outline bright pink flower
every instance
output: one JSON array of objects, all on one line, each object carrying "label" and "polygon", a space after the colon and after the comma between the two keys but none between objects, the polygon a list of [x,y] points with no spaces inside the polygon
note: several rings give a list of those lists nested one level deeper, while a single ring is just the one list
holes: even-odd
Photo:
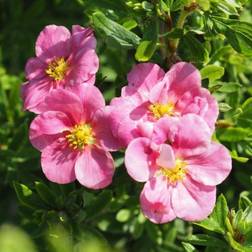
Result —
[{"label": "bright pink flower", "polygon": [[34,147],[42,152],[41,159],[41,163],[42,169],[45,175],[49,180],[60,184],[69,183],[76,179],[83,185],[89,188],[96,189],[103,188],[107,186],[111,183],[114,172],[114,164],[112,156],[109,152],[117,149],[117,141],[113,138],[108,121],[108,113],[103,96],[97,88],[88,84],[84,84],[74,87],[72,91],[61,89],[54,90],[46,97],[45,101],[48,107],[46,112],[42,113],[35,118],[31,124],[30,129],[30,140]]},{"label": "bright pink flower", "polygon": [[125,161],[126,167],[130,176],[137,181],[142,182],[146,182],[140,196],[141,208],[147,218],[156,223],[163,223],[171,221],[177,217],[189,221],[197,221],[206,218],[211,212],[215,204],[216,196],[216,185],[219,184],[227,177],[231,170],[231,158],[229,152],[223,145],[210,141],[211,137],[211,133],[208,126],[204,120],[197,115],[189,114],[179,118],[166,117],[161,119],[155,124],[153,133],[151,138],[142,137],[134,139],[128,146],[126,150]]},{"label": "bright pink flower", "polygon": [[179,117],[190,113],[199,115],[204,119],[213,131],[218,114],[218,106],[215,98],[211,95],[207,89],[201,87],[201,78],[200,73],[192,64],[181,62],[176,64],[165,74],[163,70],[157,65],[150,63],[137,64],[128,75],[128,85],[122,89],[121,97],[114,98],[111,102],[111,123],[114,135],[121,141],[122,145],[126,146],[130,141],[136,137],[149,135],[152,130],[153,124],[163,117]]},{"label": "bright pink flower", "polygon": [[49,25],[42,30],[37,39],[35,48],[36,54],[36,58],[30,58],[27,63],[25,69],[27,83],[22,86],[22,96],[24,100],[24,108],[36,113],[40,113],[43,112],[43,102],[45,97],[49,94],[51,90],[58,88],[68,88],[74,85],[83,83],[94,84],[95,80],[95,75],[98,69],[99,61],[95,51],[96,44],[96,40],[91,29],[89,28],[84,28],[78,25],[72,26],[72,35],[69,30],[63,26]]}]

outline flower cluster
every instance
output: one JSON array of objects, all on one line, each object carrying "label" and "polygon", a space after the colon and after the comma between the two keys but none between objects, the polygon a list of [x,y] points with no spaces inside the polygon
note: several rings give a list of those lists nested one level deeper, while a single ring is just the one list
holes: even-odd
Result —
[{"label": "flower cluster", "polygon": [[136,181],[145,183],[140,196],[140,202],[143,213],[154,223],[165,223],[178,217],[190,221],[205,219],[211,212],[215,204],[216,194],[216,185],[220,184],[228,175],[231,170],[231,158],[227,149],[222,145],[211,140],[218,114],[218,105],[215,99],[206,88],[201,87],[201,77],[199,71],[191,64],[184,62],[176,63],[166,74],[157,64],[145,63],[135,65],[128,75],[128,85],[122,88],[120,97],[113,98],[109,106],[106,106],[102,94],[94,85],[99,63],[95,50],[96,40],[91,29],[76,25],[72,27],[72,34],[64,26],[48,25],[40,34],[36,43],[36,57],[29,59],[26,65],[26,75],[27,81],[22,87],[22,97],[24,101],[24,108],[38,114],[31,124],[30,129],[30,140],[34,147],[41,151],[41,166],[46,177],[51,181],[62,184],[71,182],[77,179],[80,183],[88,188],[95,189],[104,188],[111,183],[115,169],[111,151],[115,151],[121,148],[126,148],[125,155],[125,164],[128,174]]}]

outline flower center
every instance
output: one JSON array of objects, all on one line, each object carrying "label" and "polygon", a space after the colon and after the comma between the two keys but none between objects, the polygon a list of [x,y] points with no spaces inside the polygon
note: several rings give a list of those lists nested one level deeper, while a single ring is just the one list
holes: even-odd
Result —
[{"label": "flower center", "polygon": [[169,182],[169,183],[173,184],[180,181],[184,178],[186,174],[186,170],[185,167],[187,164],[186,162],[180,159],[176,159],[175,163],[175,167],[171,168],[165,168],[161,167],[160,170],[161,174],[167,178]]},{"label": "flower center", "polygon": [[155,119],[159,119],[165,115],[167,115],[172,116],[174,113],[174,105],[171,103],[162,104],[160,103],[153,103],[155,104],[151,104],[148,108],[150,112],[151,112]]},{"label": "flower center", "polygon": [[92,128],[89,124],[78,124],[80,125],[75,125],[68,135],[66,135],[66,138],[69,144],[69,146],[75,150],[77,149],[82,150],[83,150],[85,146],[94,144],[95,140],[94,134]]},{"label": "flower center", "polygon": [[64,79],[66,72],[68,68],[68,64],[63,57],[61,57],[54,60],[49,63],[47,69],[45,71],[47,75],[56,81],[59,81]]}]

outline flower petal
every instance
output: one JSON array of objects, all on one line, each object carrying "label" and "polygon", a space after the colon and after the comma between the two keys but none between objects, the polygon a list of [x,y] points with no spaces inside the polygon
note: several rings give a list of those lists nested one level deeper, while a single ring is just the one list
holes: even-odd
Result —
[{"label": "flower petal", "polygon": [[[127,77],[128,81],[128,86],[130,91],[129,95],[132,94],[133,90],[134,87],[135,91],[142,89],[140,90],[144,91],[149,91],[157,82],[163,78],[165,74],[163,70],[156,64],[150,63],[142,63],[134,66],[132,70],[129,72]],[[124,94],[127,94],[127,91],[125,90]]]},{"label": "flower petal", "polygon": [[177,125],[177,129],[172,146],[182,157],[186,157],[196,155],[202,153],[210,145],[211,133],[209,128],[205,121],[200,117],[196,115],[192,114],[188,114],[182,117]]},{"label": "flower petal", "polygon": [[113,175],[115,170],[114,165],[113,159],[110,153],[104,150],[95,147],[91,148],[86,148],[78,158],[75,165],[75,172],[77,180],[83,185],[89,188],[94,189],[100,189],[105,187],[111,184]]},{"label": "flower petal", "polygon": [[42,81],[35,82],[31,81],[26,84],[21,85],[21,95],[24,102],[24,109],[31,111],[38,114],[44,111],[43,106],[44,100],[51,88],[50,83],[45,80],[46,81],[40,80]]},{"label": "flower petal", "polygon": [[69,183],[74,181],[75,179],[74,165],[75,165],[77,154],[77,152],[74,152],[68,147],[64,144],[59,143],[58,139],[55,142],[43,149],[41,157],[41,163],[42,169],[46,177],[51,181],[56,183],[63,184]]},{"label": "flower petal", "polygon": [[211,137],[211,133],[209,128],[205,121],[199,116],[194,114],[188,114],[178,118],[169,118],[171,117],[162,118],[155,124],[154,129],[154,133],[152,139],[152,141],[158,144],[161,144],[168,141],[174,150],[177,155],[183,158],[199,154],[205,151],[205,150],[210,144]]},{"label": "flower petal", "polygon": [[171,146],[167,144],[162,144],[160,148],[160,154],[156,161],[157,165],[164,168],[174,168],[175,166],[175,156],[173,150]]},{"label": "flower petal", "polygon": [[213,186],[221,183],[229,174],[232,168],[232,160],[228,150],[222,145],[218,143],[212,143],[209,147],[205,152],[186,161],[188,164],[187,168],[190,175],[194,180],[204,184],[204,185],[208,185]]},{"label": "flower petal", "polygon": [[73,86],[71,90],[72,91],[80,98],[82,104],[83,112],[83,120],[86,122],[90,122],[96,111],[105,107],[105,101],[102,94],[98,88],[94,86],[84,83],[85,84],[77,85]]},{"label": "flower petal", "polygon": [[177,217],[187,221],[199,221],[205,219],[212,211],[215,205],[216,197],[216,186],[207,186],[200,184],[193,180],[188,176],[182,182],[178,182],[176,186],[172,188],[172,195],[171,199],[172,203],[172,206]]},{"label": "flower petal", "polygon": [[150,177],[152,173],[153,167],[152,168],[152,163],[154,163],[153,156],[153,152],[151,148],[150,147],[150,140],[147,138],[138,138],[132,141],[131,141],[126,150],[125,155],[125,164],[128,174],[135,180],[140,182],[144,182],[148,180]]},{"label": "flower petal", "polygon": [[140,201],[142,210],[145,216],[151,221],[155,223],[165,223],[174,220],[176,217],[172,208],[171,203],[171,188],[167,186],[167,182],[163,177],[159,176],[153,178],[145,184],[140,196]]},{"label": "flower petal", "polygon": [[55,89],[51,91],[45,99],[45,103],[43,109],[43,111],[60,111],[64,113],[73,121],[77,123],[81,121],[83,113],[83,107],[80,99],[75,93],[71,92],[71,89],[67,90],[59,88],[60,89]]},{"label": "flower petal", "polygon": [[69,56],[70,52],[70,40],[71,35],[68,29],[65,26],[48,25],[41,31],[37,39],[35,48],[36,50],[36,56],[39,57],[45,58],[52,57],[50,58],[57,57],[65,57]]},{"label": "flower petal", "polygon": [[110,109],[107,105],[107,107],[103,109],[97,110],[92,121],[92,126],[95,133],[96,138],[99,142],[101,144],[102,148],[107,150],[108,151],[115,151],[121,148],[122,148],[122,146],[119,141],[113,134],[111,129],[110,120]]},{"label": "flower petal", "polygon": [[185,92],[190,91],[195,92],[195,96],[198,93],[201,86],[201,76],[199,70],[196,68],[191,64],[184,62],[180,62],[175,64],[174,64],[170,70],[166,73],[166,77],[167,77],[170,84],[169,92],[169,96],[173,97],[173,96],[179,99]]},{"label": "flower petal", "polygon": [[46,64],[38,58],[30,58],[27,62],[25,68],[25,73],[26,77],[28,80],[37,79],[37,80],[43,78],[45,76],[45,72]]}]

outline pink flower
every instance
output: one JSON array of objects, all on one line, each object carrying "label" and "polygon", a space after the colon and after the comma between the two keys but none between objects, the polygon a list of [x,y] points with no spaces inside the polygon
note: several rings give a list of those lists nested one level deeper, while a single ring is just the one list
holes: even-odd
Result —
[{"label": "pink flower", "polygon": [[98,69],[99,61],[95,51],[96,44],[96,40],[91,29],[89,28],[84,28],[78,25],[72,26],[72,35],[69,30],[63,26],[49,25],[42,30],[37,39],[35,48],[36,54],[36,58],[30,58],[27,63],[25,69],[27,83],[22,86],[22,95],[24,102],[24,108],[36,113],[44,112],[43,105],[44,98],[49,94],[51,90],[59,88],[68,88],[74,85],[83,83],[94,84],[95,80],[95,75]]},{"label": "pink flower", "polygon": [[166,117],[161,119],[155,124],[153,133],[151,138],[141,137],[136,139],[131,142],[126,150],[125,163],[129,175],[135,180],[141,182],[146,182],[141,193],[140,200],[142,210],[146,217],[155,223],[163,223],[171,221],[177,217],[189,221],[197,221],[206,218],[211,212],[215,204],[216,196],[216,185],[220,184],[227,177],[231,170],[231,158],[227,149],[222,145],[211,141],[211,133],[208,126],[204,120],[197,115],[189,114],[181,117],[180,119],[176,118]]},{"label": "pink flower", "polygon": [[111,102],[111,123],[114,135],[121,141],[122,145],[127,146],[131,140],[136,137],[149,135],[152,132],[153,124],[163,117],[179,117],[190,113],[199,115],[205,120],[213,132],[218,113],[218,106],[215,98],[211,95],[207,89],[201,87],[201,78],[200,73],[192,64],[181,62],[174,65],[166,74],[158,65],[150,63],[137,64],[128,75],[128,86],[123,87],[121,97],[114,98]]},{"label": "pink flower", "polygon": [[61,89],[52,90],[45,100],[47,106],[47,111],[42,113],[35,118],[31,124],[29,137],[33,146],[42,152],[41,157],[41,163],[42,169],[46,177],[51,181],[61,184],[70,183],[76,179],[83,185],[89,188],[96,189],[103,188],[107,186],[111,183],[114,172],[114,164],[112,156],[108,151],[112,151],[117,149],[117,142],[113,137],[108,122],[108,113],[103,96],[97,88],[88,84],[82,84],[73,88],[72,91]]}]

